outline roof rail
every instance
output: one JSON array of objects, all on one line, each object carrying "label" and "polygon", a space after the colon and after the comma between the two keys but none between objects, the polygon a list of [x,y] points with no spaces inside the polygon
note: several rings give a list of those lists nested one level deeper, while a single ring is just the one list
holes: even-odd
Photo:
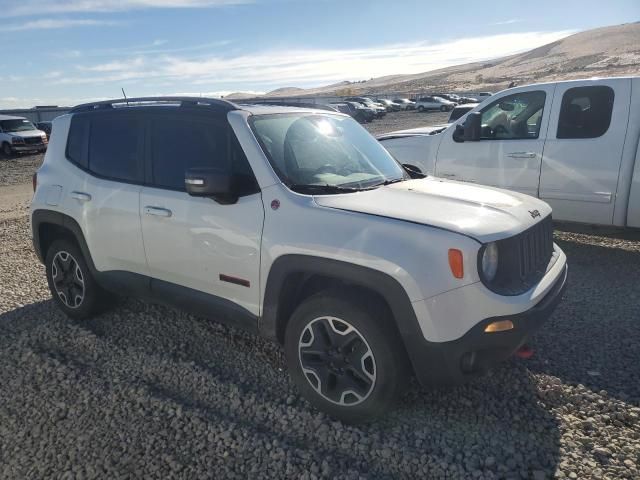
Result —
[{"label": "roof rail", "polygon": [[221,99],[197,97],[169,96],[161,97],[148,97],[126,98],[94,102],[79,105],[72,108],[69,113],[75,113],[117,108],[129,106],[141,106],[138,104],[171,104],[180,103],[180,106],[193,106],[200,105],[218,108],[224,111],[239,110],[237,105],[229,101]]}]

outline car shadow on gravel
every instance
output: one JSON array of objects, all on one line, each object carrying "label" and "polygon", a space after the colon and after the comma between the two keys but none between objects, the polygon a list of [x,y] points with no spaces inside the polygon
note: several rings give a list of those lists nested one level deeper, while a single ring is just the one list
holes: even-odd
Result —
[{"label": "car shadow on gravel", "polygon": [[596,393],[606,391],[606,395],[640,406],[640,366],[638,354],[640,343],[640,283],[637,276],[640,271],[640,237],[637,232],[617,232],[595,236],[588,236],[572,231],[556,232],[556,241],[567,255],[569,266],[569,276],[568,287],[563,300],[551,318],[532,340],[531,344],[536,350],[536,354],[528,363],[529,370],[558,377],[562,382],[576,385],[581,384]]}]

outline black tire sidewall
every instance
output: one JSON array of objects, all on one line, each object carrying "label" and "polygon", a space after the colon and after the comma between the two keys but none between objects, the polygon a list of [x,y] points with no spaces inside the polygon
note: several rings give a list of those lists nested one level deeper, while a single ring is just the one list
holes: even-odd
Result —
[{"label": "black tire sidewall", "polygon": [[[368,421],[382,414],[391,407],[405,386],[408,375],[408,369],[403,347],[394,328],[388,323],[394,320],[382,314],[387,309],[374,307],[375,303],[367,302],[364,298],[350,299],[344,294],[336,292],[323,292],[307,299],[295,310],[287,326],[285,337],[285,353],[290,374],[301,393],[313,406],[346,423],[359,423]],[[373,354],[376,366],[376,382],[373,390],[364,402],[352,406],[341,406],[333,403],[319,395],[311,385],[302,370],[299,359],[298,344],[301,333],[310,321],[321,316],[333,316],[349,323],[358,330],[365,339]]]},{"label": "black tire sidewall", "polygon": [[7,142],[4,142],[2,145],[2,153],[5,158],[9,158],[14,155],[12,154],[14,153],[10,146]]},{"label": "black tire sidewall", "polygon": [[[75,319],[86,319],[91,317],[97,313],[102,309],[105,297],[104,292],[95,280],[80,250],[73,241],[65,239],[54,241],[47,251],[45,262],[47,280],[53,299],[61,310],[68,316]],[[85,295],[83,300],[79,307],[75,308],[70,308],[61,300],[56,291],[53,282],[52,265],[55,255],[61,251],[68,252],[76,261],[82,272],[85,289]]]}]

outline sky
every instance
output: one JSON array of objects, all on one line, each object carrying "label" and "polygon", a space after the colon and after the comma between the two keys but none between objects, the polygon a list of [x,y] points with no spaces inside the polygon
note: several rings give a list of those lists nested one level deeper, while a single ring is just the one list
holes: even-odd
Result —
[{"label": "sky", "polygon": [[283,87],[316,87],[345,80],[356,81],[385,75],[419,73],[452,65],[494,58],[535,48],[581,30],[640,20],[640,0],[539,0],[535,2],[458,0],[454,1],[373,0],[0,0],[0,108],[31,107],[37,105],[70,105],[97,99],[121,97],[121,87],[129,97],[180,94],[217,96],[239,91],[260,93]]}]

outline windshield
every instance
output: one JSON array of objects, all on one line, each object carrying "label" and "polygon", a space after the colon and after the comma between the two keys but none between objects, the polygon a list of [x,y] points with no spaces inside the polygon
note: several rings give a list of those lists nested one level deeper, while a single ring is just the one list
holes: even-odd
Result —
[{"label": "windshield", "polygon": [[35,126],[29,121],[25,119],[15,119],[9,120],[0,121],[0,128],[5,132],[16,132],[36,130]]},{"label": "windshield", "polygon": [[284,183],[294,190],[304,193],[318,190],[324,187],[326,193],[366,189],[407,178],[405,171],[375,139],[352,118],[325,114],[313,114],[297,113],[252,116],[250,120],[251,127],[275,171]]}]

